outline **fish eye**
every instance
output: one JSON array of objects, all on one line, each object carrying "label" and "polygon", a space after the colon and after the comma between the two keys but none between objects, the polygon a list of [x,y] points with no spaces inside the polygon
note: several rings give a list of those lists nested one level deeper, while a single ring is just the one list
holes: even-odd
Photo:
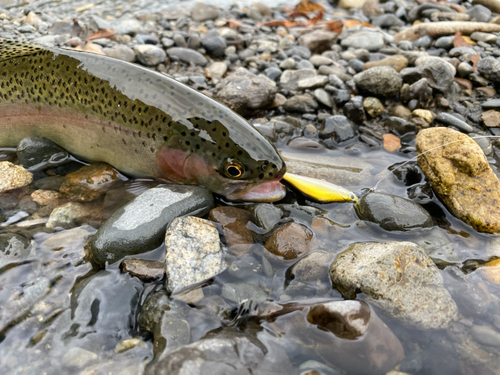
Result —
[{"label": "fish eye", "polygon": [[244,170],[242,166],[238,163],[232,160],[228,159],[225,164],[224,167],[224,171],[227,177],[232,178],[239,178],[243,176],[244,172]]}]

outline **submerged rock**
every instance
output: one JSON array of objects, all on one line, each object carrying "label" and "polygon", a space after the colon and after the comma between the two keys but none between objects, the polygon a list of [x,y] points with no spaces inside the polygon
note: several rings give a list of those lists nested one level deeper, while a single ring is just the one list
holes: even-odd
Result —
[{"label": "submerged rock", "polygon": [[100,228],[92,240],[88,249],[90,257],[97,265],[104,266],[106,262],[113,263],[128,255],[137,254],[157,248],[163,241],[167,226],[177,217],[185,215],[205,215],[214,205],[212,194],[205,188],[197,186],[165,185],[160,185],[141,194],[130,203],[116,211]]},{"label": "submerged rock", "polygon": [[22,167],[13,164],[7,161],[3,161],[5,162],[0,162],[0,193],[1,193],[19,188],[29,185],[33,179],[33,175]]},{"label": "submerged rock", "polygon": [[165,236],[166,256],[166,272],[167,276],[166,285],[167,289],[171,292],[176,293],[189,286],[200,282],[215,276],[225,270],[227,267],[224,257],[226,251],[219,238],[219,234],[214,224],[207,220],[188,216],[184,216],[176,219],[172,222]]},{"label": "submerged rock", "polygon": [[350,372],[368,374],[383,374],[391,370],[404,359],[404,350],[399,340],[375,313],[365,301],[311,301],[306,300],[303,302],[286,304],[283,309],[266,318],[272,322],[265,327],[281,333],[282,341],[292,340],[301,342],[301,352],[309,353],[314,352],[322,358],[326,363]]},{"label": "submerged rock", "polygon": [[375,243],[353,243],[348,249],[337,256],[330,268],[330,275],[333,287],[340,291],[345,298],[354,299],[358,290],[368,295],[368,301],[378,306],[388,314],[404,324],[414,328],[426,330],[447,328],[451,322],[458,318],[458,308],[448,292],[443,286],[443,280],[436,265],[421,247],[411,242],[397,242]]},{"label": "submerged rock", "polygon": [[25,168],[31,171],[43,169],[52,166],[62,164],[69,161],[69,153],[51,141],[43,137],[27,137],[20,141],[17,148],[17,155],[19,159],[19,163]]},{"label": "submerged rock", "polygon": [[371,192],[360,198],[359,202],[355,205],[356,211],[360,219],[370,221],[378,224],[383,228],[390,231],[398,230],[403,231],[419,228],[429,227],[433,226],[433,220],[429,213],[424,208],[410,200],[389,194],[375,192]]},{"label": "submerged rock", "polygon": [[430,182],[434,190],[447,206],[451,213],[480,232],[495,233],[500,232],[500,208],[497,203],[500,199],[500,182],[495,174],[491,169],[485,155],[479,146],[466,135],[451,129],[439,127],[423,130],[417,134],[416,145],[419,155],[418,164]]}]

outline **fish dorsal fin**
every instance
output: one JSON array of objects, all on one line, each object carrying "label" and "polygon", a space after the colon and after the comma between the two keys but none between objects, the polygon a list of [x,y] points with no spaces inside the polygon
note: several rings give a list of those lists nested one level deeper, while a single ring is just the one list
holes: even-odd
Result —
[{"label": "fish dorsal fin", "polygon": [[10,39],[6,39],[0,38],[0,61],[3,61],[24,56],[31,55],[40,51],[45,49],[41,46],[30,42]]}]

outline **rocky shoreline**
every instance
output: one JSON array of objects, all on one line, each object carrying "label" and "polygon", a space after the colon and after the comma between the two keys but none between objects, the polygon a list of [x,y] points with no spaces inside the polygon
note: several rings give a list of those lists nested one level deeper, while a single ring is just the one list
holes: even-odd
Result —
[{"label": "rocky shoreline", "polygon": [[438,2],[342,0],[335,4],[303,2],[270,7],[261,3],[220,7],[203,2],[183,7],[146,1],[130,3],[42,2],[1,4],[0,9],[0,38],[16,38],[52,46],[82,50],[136,63],[172,77],[221,102],[246,118],[278,148],[290,172],[326,180],[358,192],[360,203],[317,204],[289,186],[282,202],[256,204],[227,202],[203,187],[172,185],[130,179],[103,162],[85,165],[51,142],[39,137],[25,138],[17,149],[0,149],[0,365],[4,374],[37,373],[186,374],[190,373],[317,374],[453,374],[500,373],[500,263],[498,196],[498,141],[490,135],[500,135],[500,101],[496,89],[500,79],[500,1],[476,0],[469,2]]}]

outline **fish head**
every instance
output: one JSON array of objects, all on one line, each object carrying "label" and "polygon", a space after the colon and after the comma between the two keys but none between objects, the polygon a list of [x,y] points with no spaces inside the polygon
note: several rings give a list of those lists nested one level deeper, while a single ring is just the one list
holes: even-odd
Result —
[{"label": "fish head", "polygon": [[285,187],[279,182],[286,171],[285,163],[273,145],[247,122],[241,126],[228,126],[217,120],[208,120],[196,117],[185,121],[177,121],[181,126],[176,135],[158,152],[158,169],[160,178],[179,183],[203,185],[215,193],[223,196],[229,200],[238,200],[258,202],[272,202],[282,199],[285,195]]}]

